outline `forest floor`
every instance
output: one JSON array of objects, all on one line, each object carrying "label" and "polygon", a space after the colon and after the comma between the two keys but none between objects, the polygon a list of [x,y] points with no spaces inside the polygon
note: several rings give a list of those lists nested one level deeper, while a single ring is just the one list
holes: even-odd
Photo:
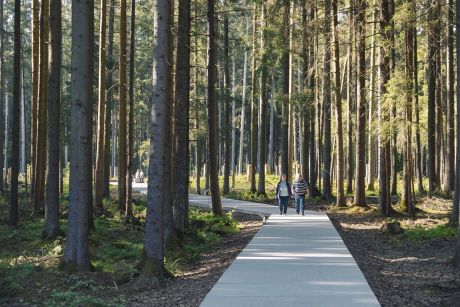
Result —
[{"label": "forest floor", "polygon": [[[140,272],[137,266],[141,255],[143,243],[143,220],[145,216],[145,195],[135,193],[135,212],[142,224],[136,225],[124,224],[122,216],[118,213],[116,201],[105,203],[107,211],[104,215],[95,217],[95,229],[90,236],[90,255],[94,271],[85,274],[64,272],[59,268],[66,239],[61,237],[51,241],[42,240],[43,217],[33,216],[24,201],[22,205],[20,230],[12,230],[5,225],[5,221],[0,221],[0,306],[124,306],[129,305],[144,306],[198,306],[220,276],[252,238],[263,224],[261,218],[249,215],[235,213],[217,219],[209,212],[192,209],[190,215],[191,229],[179,244],[168,248],[165,263],[166,267],[175,277],[166,279],[160,289],[151,289],[140,287],[136,282]],[[66,228],[67,202],[64,196],[61,200],[61,227],[64,232]],[[0,216],[7,216],[7,198],[0,197]]]},{"label": "forest floor", "polygon": [[[353,207],[342,209],[334,207],[328,202],[320,200],[313,201],[307,201],[307,209],[325,211],[328,215],[361,269],[382,306],[460,306],[460,271],[453,268],[451,261],[454,251],[456,241],[457,229],[447,226],[452,201],[440,198],[430,197],[418,198],[416,219],[410,219],[395,205],[396,212],[392,218],[383,218],[375,206],[371,206],[363,208]],[[401,225],[402,233],[392,234],[381,230],[382,225],[387,222],[397,222]]]}]

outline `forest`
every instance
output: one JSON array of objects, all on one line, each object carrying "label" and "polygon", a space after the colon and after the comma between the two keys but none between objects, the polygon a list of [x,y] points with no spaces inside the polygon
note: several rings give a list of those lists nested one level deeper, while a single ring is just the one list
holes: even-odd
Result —
[{"label": "forest", "polygon": [[[455,26],[460,23],[460,3],[449,0],[102,0],[98,1],[58,0],[0,0],[0,161],[3,165],[0,180],[0,304],[76,305],[128,305],[135,301],[132,291],[151,291],[137,303],[177,307],[168,293],[163,299],[159,290],[174,293],[176,287],[192,282],[183,295],[186,306],[197,306],[222,273],[266,221],[225,209],[223,198],[276,205],[276,186],[283,173],[291,183],[301,174],[307,183],[306,209],[326,212],[360,267],[382,305],[394,305],[414,289],[396,286],[397,278],[374,272],[367,268],[384,264],[361,254],[366,251],[384,259],[382,248],[401,253],[418,294],[404,303],[448,305],[460,297],[460,238],[459,234],[460,172],[460,78],[460,38]],[[198,279],[189,282],[186,274],[205,260],[225,262],[220,269],[199,278],[208,285],[193,295]],[[410,256],[436,262],[426,273],[444,277],[424,283],[415,277],[427,264],[422,261],[409,270]],[[198,209],[189,201],[192,195],[209,195],[210,211]],[[436,287],[438,302],[430,301],[427,287]],[[387,285],[379,285],[378,277],[388,278]],[[95,293],[110,288],[105,295]],[[432,286],[449,283],[450,287]]]}]

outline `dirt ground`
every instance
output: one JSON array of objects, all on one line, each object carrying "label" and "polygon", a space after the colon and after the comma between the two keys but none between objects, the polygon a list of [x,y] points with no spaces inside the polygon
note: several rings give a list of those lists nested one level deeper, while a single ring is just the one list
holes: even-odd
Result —
[{"label": "dirt ground", "polygon": [[246,246],[262,225],[262,221],[260,217],[237,213],[233,216],[240,222],[241,228],[239,233],[232,235],[226,236],[222,244],[213,251],[205,254],[196,262],[185,268],[182,274],[173,280],[167,280],[164,286],[160,289],[147,291],[140,293],[134,293],[127,296],[127,301],[129,301],[129,306],[158,306],[167,307],[190,306],[199,306],[206,295],[211,289],[223,273],[231,264],[237,256]]},{"label": "dirt ground", "polygon": [[[449,237],[411,241],[402,234],[398,235],[385,234],[379,229],[385,220],[376,211],[360,212],[339,212],[332,210],[328,210],[328,206],[319,205],[315,208],[323,210],[327,209],[327,213],[361,269],[382,306],[460,306],[460,271],[453,268],[451,261],[454,251],[456,237]],[[436,199],[424,198],[418,205],[423,211],[419,211],[415,220],[406,219],[403,215],[396,218],[405,229],[416,226],[425,227],[431,227],[436,224],[445,223],[451,201]]]}]

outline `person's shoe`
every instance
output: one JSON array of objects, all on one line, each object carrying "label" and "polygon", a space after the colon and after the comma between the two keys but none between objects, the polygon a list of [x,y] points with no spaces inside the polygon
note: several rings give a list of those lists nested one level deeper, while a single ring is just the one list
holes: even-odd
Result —
[{"label": "person's shoe", "polygon": [[304,212],[302,212],[302,217],[304,214]]},{"label": "person's shoe", "polygon": [[280,215],[283,215],[282,211],[281,213],[280,211]]}]

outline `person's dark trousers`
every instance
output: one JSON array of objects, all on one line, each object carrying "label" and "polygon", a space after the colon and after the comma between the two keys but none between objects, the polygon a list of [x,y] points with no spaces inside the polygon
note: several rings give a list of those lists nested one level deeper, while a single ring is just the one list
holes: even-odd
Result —
[{"label": "person's dark trousers", "polygon": [[285,214],[287,213],[287,209],[288,205],[289,196],[279,196],[279,200],[280,214]]},{"label": "person's dark trousers", "polygon": [[305,195],[296,195],[296,210],[297,214],[302,213],[302,216],[304,213],[304,207],[305,199]]}]

